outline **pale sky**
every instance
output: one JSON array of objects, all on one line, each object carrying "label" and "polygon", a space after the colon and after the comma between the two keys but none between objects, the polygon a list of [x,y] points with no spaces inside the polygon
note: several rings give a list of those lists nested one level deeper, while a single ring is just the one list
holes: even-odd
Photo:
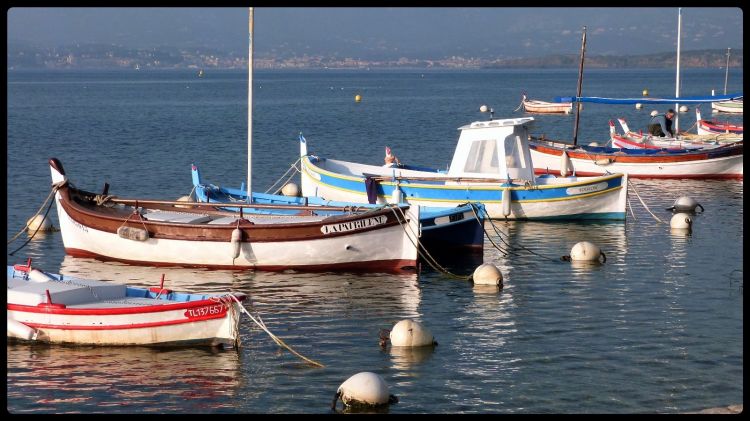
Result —
[{"label": "pale sky", "polygon": [[[553,54],[576,54],[580,51],[581,27],[587,25],[587,54],[633,55],[676,51],[678,7],[632,8],[614,7],[592,8],[308,8],[255,8],[255,50],[258,55],[335,55],[370,59],[406,57],[415,58],[439,58],[452,55],[489,57],[538,56]],[[247,8],[25,8],[7,9],[8,42],[28,42],[44,47],[78,43],[116,44],[134,48],[161,46],[186,47],[206,47],[240,54],[247,51]],[[743,48],[743,10],[739,8],[682,8],[682,50]]]}]

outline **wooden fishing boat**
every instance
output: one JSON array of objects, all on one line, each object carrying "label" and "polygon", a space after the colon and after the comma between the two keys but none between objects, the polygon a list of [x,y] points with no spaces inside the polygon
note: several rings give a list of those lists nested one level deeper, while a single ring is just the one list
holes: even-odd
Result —
[{"label": "wooden fishing boat", "polygon": [[25,265],[7,266],[7,336],[27,341],[87,345],[195,346],[238,347],[238,331],[241,302],[247,297],[241,293],[210,294],[180,293],[164,288],[163,281],[159,287],[139,288],[113,282],[78,278],[49,273],[31,267],[30,261]]},{"label": "wooden fishing boat", "polygon": [[627,177],[622,174],[611,174],[599,177],[538,177],[533,174],[532,158],[529,153],[527,125],[535,119],[526,118],[479,121],[460,128],[461,133],[448,171],[405,165],[398,167],[387,167],[336,160],[307,153],[307,140],[300,134],[301,174],[302,194],[332,200],[352,202],[386,203],[390,200],[412,204],[444,207],[466,202],[482,202],[490,218],[525,219],[604,219],[625,220],[626,188]]},{"label": "wooden fishing boat", "polygon": [[[150,265],[172,265],[221,269],[397,271],[415,266],[417,258],[419,209],[415,206],[386,206],[379,209],[350,209],[344,214],[330,216],[324,212],[345,210],[341,208],[297,206],[297,215],[262,215],[227,212],[212,203],[191,203],[187,209],[185,202],[113,198],[105,192],[100,195],[75,188],[68,181],[60,161],[52,157],[49,161],[53,184],[57,187],[56,202],[60,228],[66,253],[78,257],[89,257]],[[235,205],[244,208],[263,208],[274,209],[275,205]]]},{"label": "wooden fishing boat", "polygon": [[631,131],[624,118],[619,118],[618,121],[623,130],[623,134],[617,134],[613,121],[610,121],[610,137],[613,147],[617,148],[634,149],[689,149],[693,150],[702,149],[712,149],[727,144],[735,143],[743,140],[742,135],[730,134],[706,134],[700,135],[685,133],[680,133],[677,138],[671,137],[664,137],[654,136],[647,133]]},{"label": "wooden fishing boat", "polygon": [[728,101],[711,102],[712,108],[715,112],[733,113],[743,113],[743,100],[732,100]]},{"label": "wooden fishing boat", "polygon": [[529,142],[535,170],[539,174],[547,173],[558,174],[562,167],[579,175],[594,175],[623,172],[634,178],[693,178],[702,179],[717,178],[743,179],[743,141],[710,149],[691,150],[687,149],[634,149],[573,145],[569,143],[532,137]]},{"label": "wooden fishing boat", "polygon": [[699,108],[696,108],[696,119],[697,133],[700,135],[732,134],[743,136],[743,125],[732,124],[728,122],[721,122],[713,120],[702,120]]},{"label": "wooden fishing boat", "polygon": [[560,114],[558,113],[569,114],[572,110],[572,102],[557,103],[553,102],[548,102],[537,100],[528,100],[526,94],[523,94],[522,99],[522,105],[525,111],[526,112],[531,113]]},{"label": "wooden fishing boat", "polygon": [[[484,244],[484,223],[486,211],[482,203],[464,203],[453,207],[440,207],[420,206],[420,244],[431,253],[437,253],[463,249],[470,249],[474,251],[482,251]],[[224,203],[224,210],[238,212],[240,208],[232,207],[232,203],[247,203],[247,193],[242,186],[238,189],[203,183],[198,167],[193,164],[191,168],[195,199],[199,202]],[[306,206],[331,206],[345,208],[377,209],[383,206],[376,204],[336,201],[327,200],[319,197],[300,197],[252,192],[252,203],[263,204]],[[280,208],[271,210],[259,209],[262,213],[274,212],[281,214],[298,211]]]}]

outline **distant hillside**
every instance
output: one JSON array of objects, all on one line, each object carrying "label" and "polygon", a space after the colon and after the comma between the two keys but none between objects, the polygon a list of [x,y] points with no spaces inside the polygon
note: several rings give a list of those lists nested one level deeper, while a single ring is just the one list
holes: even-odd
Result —
[{"label": "distant hillside", "polygon": [[[676,52],[671,53],[661,53],[642,55],[626,55],[622,56],[602,55],[586,55],[584,64],[588,68],[649,68],[676,67]],[[580,55],[555,55],[529,58],[501,59],[484,66],[488,68],[554,68],[577,67],[580,63]],[[723,67],[726,65],[726,50],[694,50],[690,51],[682,51],[680,59],[683,68]],[[743,50],[731,50],[730,59],[730,67],[743,67]]]},{"label": "distant hillside", "polygon": [[[102,69],[125,68],[156,69],[202,68],[225,69],[247,68],[247,60],[245,56],[212,49],[198,48],[155,47],[146,49],[128,48],[113,44],[77,44],[51,48],[44,48],[24,42],[7,42],[7,68],[11,70],[40,68],[57,69],[76,69],[95,68]],[[578,54],[552,55],[522,58],[502,58],[467,56],[455,56],[431,59],[421,59],[402,57],[396,60],[369,60],[360,58],[329,56],[312,56],[290,57],[268,54],[262,56],[256,55],[254,64],[256,69],[377,68],[427,68],[460,69],[497,68],[578,68],[580,59]],[[665,52],[656,54],[615,56],[611,55],[586,55],[585,67],[590,68],[675,68],[676,52]],[[694,50],[682,52],[680,65],[685,68],[698,67],[724,68],[726,61],[726,50]],[[731,50],[730,67],[743,68],[743,49]]]}]

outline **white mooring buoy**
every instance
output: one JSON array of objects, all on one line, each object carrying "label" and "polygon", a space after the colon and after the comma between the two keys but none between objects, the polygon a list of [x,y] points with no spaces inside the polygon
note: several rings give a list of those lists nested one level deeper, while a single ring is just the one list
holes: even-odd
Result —
[{"label": "white mooring buoy", "polygon": [[642,108],[642,104],[640,103],[636,103],[635,106],[636,109],[640,110]]},{"label": "white mooring buoy", "polygon": [[300,189],[295,183],[291,182],[283,186],[281,192],[284,196],[288,196],[297,197],[300,195]]},{"label": "white mooring buoy", "polygon": [[51,231],[53,228],[51,223],[48,218],[46,218],[42,215],[37,215],[27,220],[27,230],[31,233],[38,231]]},{"label": "white mooring buoy", "polygon": [[671,210],[674,212],[695,212],[697,207],[700,207],[702,213],[704,210],[703,206],[701,205],[695,200],[687,196],[682,196],[677,198],[674,203],[671,207],[667,208],[667,210]]},{"label": "white mooring buoy", "polygon": [[339,386],[332,402],[332,409],[335,409],[339,397],[345,406],[362,406],[369,407],[385,405],[399,401],[395,396],[389,394],[387,385],[381,376],[371,372],[361,372],[352,376]]},{"label": "white mooring buoy", "polygon": [[690,215],[686,213],[680,213],[673,215],[670,221],[670,227],[673,232],[675,231],[678,233],[685,232],[689,233],[692,229],[692,219]]},{"label": "white mooring buoy", "polygon": [[472,279],[474,284],[483,285],[493,285],[497,286],[502,287],[503,283],[503,276],[501,272],[495,265],[484,263],[476,268],[472,275]]},{"label": "white mooring buoy", "polygon": [[603,257],[605,263],[606,261],[606,256],[597,245],[587,241],[577,243],[571,250],[570,257],[570,261],[582,262],[600,263],[600,257]]},{"label": "white mooring buoy", "polygon": [[428,329],[418,322],[406,319],[408,320],[402,320],[395,324],[391,330],[389,336],[390,341],[392,346],[401,347],[412,347],[431,346],[436,344],[436,343],[432,334]]},{"label": "white mooring buoy", "polygon": [[653,110],[650,114],[652,117],[657,115],[658,113],[658,111],[657,110]]},{"label": "white mooring buoy", "polygon": [[679,112],[683,112],[683,113],[688,111],[690,109],[685,105],[683,105],[679,107]]}]

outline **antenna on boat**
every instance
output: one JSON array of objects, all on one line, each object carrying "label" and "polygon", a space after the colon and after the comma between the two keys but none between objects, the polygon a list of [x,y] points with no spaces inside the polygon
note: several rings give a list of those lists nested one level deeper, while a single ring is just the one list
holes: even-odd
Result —
[{"label": "antenna on boat", "polygon": [[573,141],[573,145],[577,145],[577,139],[579,122],[580,110],[580,103],[578,99],[581,95],[582,91],[582,85],[583,69],[585,52],[586,36],[586,26],[583,26],[582,33],[583,31],[582,37],[581,58],[580,60],[576,102],[576,112],[574,128]]},{"label": "antenna on boat", "polygon": [[[681,39],[681,8],[678,8],[678,23],[677,46],[676,69],[676,83],[675,98],[679,98],[680,88],[680,61]],[[675,103],[675,110],[677,111],[674,116],[675,123],[673,132],[675,136],[679,131],[679,103]]]},{"label": "antenna on boat", "polygon": [[253,7],[249,7],[249,29],[248,70],[248,141],[247,164],[248,169],[247,176],[247,199],[248,203],[252,203],[252,198],[251,177],[252,135],[252,86],[253,64],[253,30],[254,14]]},{"label": "antenna on boat", "polygon": [[724,95],[726,95],[727,91],[728,76],[729,66],[730,52],[731,48],[727,48],[727,52],[726,54],[727,58],[726,67],[725,79],[724,90]]}]

